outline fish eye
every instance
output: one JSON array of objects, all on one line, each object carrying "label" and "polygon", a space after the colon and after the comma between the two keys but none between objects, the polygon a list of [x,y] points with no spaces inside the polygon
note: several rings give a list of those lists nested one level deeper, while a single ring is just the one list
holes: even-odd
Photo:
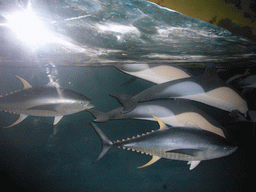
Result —
[{"label": "fish eye", "polygon": [[227,147],[224,147],[225,152],[227,149]]}]

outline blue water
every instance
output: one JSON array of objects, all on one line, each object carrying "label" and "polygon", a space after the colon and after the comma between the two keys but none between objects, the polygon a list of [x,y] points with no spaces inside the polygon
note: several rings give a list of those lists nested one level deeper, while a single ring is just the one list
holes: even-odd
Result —
[{"label": "blue water", "polygon": [[[255,137],[252,131],[252,123],[237,123],[229,125],[225,124],[225,119],[229,116],[224,112],[204,105],[196,104],[211,115],[227,129],[229,139],[237,143],[239,148],[235,153],[223,158],[201,162],[194,170],[190,171],[186,162],[162,159],[152,165],[142,169],[136,169],[149,161],[152,157],[134,152],[115,148],[111,149],[98,163],[92,164],[101,151],[101,142],[89,123],[95,118],[89,113],[84,111],[64,117],[57,125],[53,127],[53,118],[29,117],[16,126],[6,129],[0,128],[0,150],[1,156],[0,165],[3,182],[1,187],[27,191],[104,191],[171,191],[175,192],[180,191],[220,191],[242,191],[247,187],[253,186],[252,179],[255,176],[251,174],[254,167]],[[14,75],[18,75],[25,79],[33,86],[45,86],[49,81],[48,75],[59,82],[62,87],[71,89],[83,94],[92,99],[92,103],[98,111],[108,111],[121,106],[116,100],[108,95],[112,93],[122,93],[134,95],[154,84],[140,79],[122,87],[131,77],[112,67],[65,67],[43,66],[34,68],[7,67],[0,69],[0,80],[1,84],[0,95],[4,95],[9,92],[21,89],[22,85]],[[140,120],[116,120],[97,124],[112,141],[134,136],[158,128],[158,123]],[[18,115],[0,112],[0,123],[1,127],[11,124],[17,119]],[[192,73],[201,73],[203,70],[191,70]]]},{"label": "blue water", "polygon": [[[134,95],[155,84],[139,79],[129,84],[124,85],[131,77],[109,65],[130,63],[139,64],[172,64],[179,63],[191,68],[189,72],[195,75],[202,73],[203,69],[195,69],[191,67],[199,66],[204,63],[213,62],[217,65],[229,67],[253,66],[255,59],[255,43],[234,35],[225,29],[143,0],[89,0],[77,1],[71,0],[57,1],[42,0],[24,1],[11,0],[0,2],[0,95],[4,95],[13,91],[22,89],[22,85],[15,75],[22,77],[33,86],[44,86],[51,80],[59,83],[61,87],[71,89],[91,98],[96,110],[107,112],[121,106],[117,100],[108,95],[112,93],[122,93],[130,95]],[[94,118],[91,114],[85,111],[64,117],[57,125],[53,127],[53,118],[39,117],[29,117],[19,124],[8,129],[1,128],[9,125],[17,120],[19,116],[0,111],[0,155],[1,185],[2,189],[21,191],[52,191],[56,192],[99,191],[107,191],[111,192],[120,191],[173,191],[196,192],[200,191],[239,192],[246,188],[253,187],[254,170],[255,134],[255,123],[235,123],[227,113],[202,104],[193,103],[217,120],[227,131],[227,137],[239,147],[235,153],[223,158],[207,161],[203,161],[191,172],[186,162],[162,159],[150,166],[142,169],[136,169],[149,161],[151,157],[133,152],[115,148],[110,150],[99,162],[92,164],[101,151],[101,142],[97,135],[89,124]],[[137,120],[117,120],[97,124],[111,140],[120,140],[160,128],[156,122]],[[245,94],[250,110],[256,111],[255,91]],[[229,75],[225,72],[218,74],[226,81],[230,76],[243,73],[238,67]],[[43,28],[37,27],[42,22]],[[103,64],[110,67],[99,67]],[[16,19],[10,20],[11,15]],[[19,34],[25,30],[26,34]],[[46,32],[42,33],[44,28]]]}]

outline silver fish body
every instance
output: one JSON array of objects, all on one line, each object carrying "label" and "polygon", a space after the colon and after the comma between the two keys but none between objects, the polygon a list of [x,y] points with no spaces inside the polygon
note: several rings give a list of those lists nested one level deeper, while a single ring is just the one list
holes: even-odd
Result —
[{"label": "silver fish body", "polygon": [[125,96],[121,94],[111,94],[118,98],[120,102],[124,105],[124,110],[121,112],[126,113],[135,109],[138,102],[143,102],[151,100],[166,98],[176,98],[187,99],[196,101],[227,111],[231,112],[237,110],[245,116],[247,115],[248,107],[246,101],[234,90],[225,83],[219,79],[214,69],[210,68],[207,68],[205,74],[198,76],[185,78],[172,81],[153,86],[132,97]]},{"label": "silver fish body", "polygon": [[172,127],[165,130],[156,131],[130,139],[124,141],[114,142],[114,147],[121,147],[130,148],[139,152],[142,152],[158,156],[169,159],[181,160],[186,161],[195,161],[208,160],[223,157],[228,155],[233,152],[234,147],[227,144],[227,142],[223,138],[209,132],[193,128],[176,127]]},{"label": "silver fish body", "polygon": [[105,122],[112,119],[140,119],[144,120],[157,121],[152,115],[159,117],[167,125],[184,127],[193,125],[202,129],[204,129],[217,134],[223,137],[225,137],[223,132],[224,128],[215,120],[201,110],[194,106],[191,101],[183,100],[178,100],[180,99],[174,100],[167,99],[165,100],[158,100],[139,103],[135,109],[127,113],[122,113],[123,107],[115,109],[106,113],[94,110],[94,109],[87,110],[92,113],[96,117],[95,122]]},{"label": "silver fish body", "polygon": [[24,86],[24,89],[5,95],[7,96],[0,97],[0,109],[9,112],[13,113],[20,114],[20,118],[14,123],[8,127],[14,126],[24,120],[28,116],[34,116],[55,117],[54,124],[57,124],[64,115],[68,115],[82,111],[89,108],[93,107],[90,103],[91,99],[79,93],[72,90],[63,88],[56,86],[49,86],[33,87],[30,85],[22,78],[17,76],[22,82]]},{"label": "silver fish body", "polygon": [[234,152],[238,148],[232,145],[224,138],[220,136],[210,132],[203,130],[195,128],[173,127],[167,127],[159,118],[155,117],[157,119],[161,129],[139,136],[135,137],[126,139],[121,141],[111,142],[97,126],[93,123],[91,123],[97,133],[102,140],[103,148],[102,152],[99,156],[96,161],[97,161],[103,157],[111,147],[123,147],[121,148],[148,154],[153,156],[152,160],[140,168],[147,166],[155,162],[161,158],[171,159],[174,160],[189,161],[191,165],[190,169],[192,169],[198,165],[200,161],[214,159],[226,156]]},{"label": "silver fish body", "polygon": [[176,66],[169,65],[165,64],[166,65],[158,64],[154,65],[144,64],[123,64],[119,65],[115,65],[117,68],[125,73],[154,83],[159,84],[178,79],[189,77],[191,76],[189,73],[182,69]]},{"label": "silver fish body", "polygon": [[62,88],[50,87],[33,87],[28,89],[24,89],[20,91],[10,94],[4,97],[0,98],[0,108],[9,112],[34,116],[44,116],[48,117],[57,116],[69,115],[86,109],[90,101],[91,100],[81,94],[71,90]]}]

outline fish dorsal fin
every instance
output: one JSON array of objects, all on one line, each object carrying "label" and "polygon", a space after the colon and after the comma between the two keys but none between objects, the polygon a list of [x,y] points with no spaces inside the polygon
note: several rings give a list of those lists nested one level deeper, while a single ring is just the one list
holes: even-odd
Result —
[{"label": "fish dorsal fin", "polygon": [[144,165],[137,168],[143,168],[152,164],[159,160],[161,157],[153,155],[152,159],[147,163]]},{"label": "fish dorsal fin", "polygon": [[24,87],[23,88],[23,89],[27,89],[32,87],[27,81],[17,75],[15,75],[22,83]]},{"label": "fish dorsal fin", "polygon": [[17,75],[15,75],[22,83],[24,87],[23,88],[23,89],[27,89],[32,87],[27,81]]},{"label": "fish dorsal fin", "polygon": [[252,74],[251,73],[250,71],[252,70],[249,68],[245,69],[247,70],[241,75],[244,76]]},{"label": "fish dorsal fin", "polygon": [[164,122],[157,117],[153,115],[153,116],[157,121],[160,127],[159,129],[162,130],[163,129],[167,129],[168,128]]},{"label": "fish dorsal fin", "polygon": [[201,161],[188,161],[188,164],[190,164],[190,166],[189,170],[191,170],[195,168]]}]

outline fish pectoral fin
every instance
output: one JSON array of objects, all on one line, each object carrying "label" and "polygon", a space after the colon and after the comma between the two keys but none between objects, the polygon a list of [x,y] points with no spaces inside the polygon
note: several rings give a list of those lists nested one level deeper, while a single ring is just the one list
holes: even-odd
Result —
[{"label": "fish pectoral fin", "polygon": [[203,151],[199,149],[173,149],[175,150],[170,150],[165,152],[174,153],[178,153],[187,155],[195,157],[197,154],[197,153]]},{"label": "fish pectoral fin", "polygon": [[27,81],[20,77],[16,75],[15,75],[22,83],[24,87],[23,88],[23,89],[27,89],[32,87]]},{"label": "fish pectoral fin", "polygon": [[153,116],[157,121],[159,125],[160,129],[159,127],[160,130],[165,129],[167,129],[168,128],[164,122],[157,117],[153,115]]},{"label": "fish pectoral fin", "polygon": [[201,161],[188,161],[188,164],[190,164],[190,166],[189,170],[191,170],[195,168]]},{"label": "fish pectoral fin", "polygon": [[61,120],[63,116],[55,116],[53,125],[55,125]]},{"label": "fish pectoral fin", "polygon": [[28,108],[27,110],[36,110],[47,111],[51,111],[56,112],[57,110],[57,106],[58,108],[59,104],[48,104],[44,105],[40,105]]},{"label": "fish pectoral fin", "polygon": [[6,127],[3,128],[9,128],[16,125],[21,122],[27,117],[28,117],[28,115],[20,114],[20,117],[12,124]]},{"label": "fish pectoral fin", "polygon": [[150,165],[154,163],[160,159],[161,157],[153,155],[152,159],[147,163],[144,165],[137,168],[142,168]]}]

